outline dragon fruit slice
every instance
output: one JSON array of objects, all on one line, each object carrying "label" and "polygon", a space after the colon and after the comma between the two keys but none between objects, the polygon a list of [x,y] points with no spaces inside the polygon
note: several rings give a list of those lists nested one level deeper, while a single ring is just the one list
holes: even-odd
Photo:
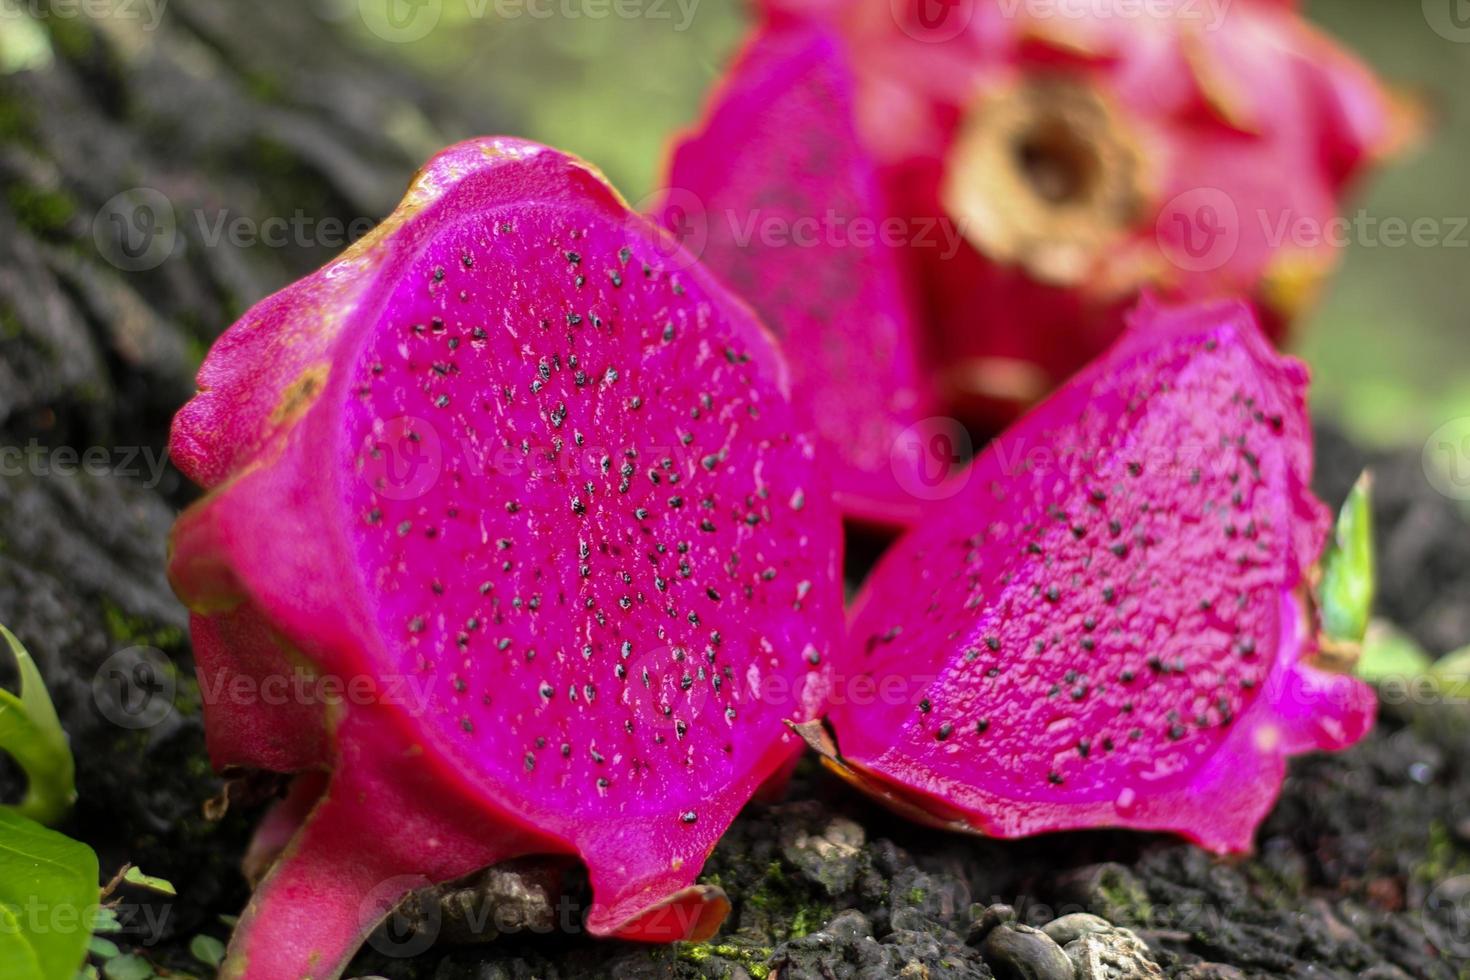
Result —
[{"label": "dragon fruit slice", "polygon": [[[1144,305],[1117,346],[1000,437],[974,462],[962,492],[936,509],[881,561],[857,602],[847,663],[860,672],[834,690],[830,720],[837,744],[814,722],[802,731],[837,770],[896,808],[932,823],[1002,837],[1102,826],[1173,831],[1215,851],[1244,851],[1279,790],[1287,754],[1344,748],[1371,728],[1376,704],[1366,684],[1314,667],[1315,639],[1303,577],[1323,547],[1326,512],[1308,489],[1311,449],[1301,364],[1274,354],[1243,303],[1219,303],[1172,309]],[[857,697],[865,687],[896,694],[892,676],[906,680],[909,696]]]},{"label": "dragon fruit slice", "polygon": [[217,342],[200,373],[200,393],[175,419],[173,459],[211,492],[178,520],[169,574],[192,612],[212,756],[219,766],[306,771],[251,850],[258,866],[281,854],[257,891],[231,944],[225,975],[261,980],[335,977],[373,926],[407,891],[526,854],[576,854],[587,864],[596,899],[585,920],[591,934],[654,941],[708,937],[729,908],[719,890],[692,884],[713,844],[742,804],[801,747],[782,721],[817,715],[829,688],[829,641],[841,632],[840,523],[813,446],[793,413],[782,357],[758,322],[659,230],[630,211],[591,167],[542,146],[489,138],[449,148],[421,172],[398,212],[338,261],[257,306]]},{"label": "dragon fruit slice", "polygon": [[919,359],[916,324],[902,275],[900,246],[911,236],[889,223],[871,158],[858,141],[854,125],[851,76],[837,36],[813,24],[795,24],[791,29],[759,34],[739,59],[732,81],[715,94],[700,136],[683,142],[673,154],[659,218],[758,311],[780,337],[792,367],[794,389],[828,455],[839,503],[847,515],[872,523],[905,525],[918,518],[924,492],[948,474],[930,472],[932,462],[912,449],[926,445],[922,423],[935,409]]},{"label": "dragon fruit slice", "polygon": [[[1266,0],[1213,4],[1174,0],[1160,4],[1017,2],[936,3],[931,0],[766,0],[756,48],[812,22],[839,35],[857,84],[853,102],[861,142],[876,167],[887,215],[912,230],[943,221],[941,240],[962,239],[963,248],[903,248],[908,288],[917,301],[940,396],[977,424],[1008,420],[1106,348],[1122,329],[1124,314],[1147,289],[1177,300],[1248,296],[1274,339],[1308,306],[1340,256],[1330,230],[1352,179],[1402,144],[1408,121],[1365,68],[1308,25],[1291,2]],[[738,152],[721,127],[712,124],[700,138],[705,156]],[[766,79],[740,64],[726,84],[727,92],[758,91]]]}]

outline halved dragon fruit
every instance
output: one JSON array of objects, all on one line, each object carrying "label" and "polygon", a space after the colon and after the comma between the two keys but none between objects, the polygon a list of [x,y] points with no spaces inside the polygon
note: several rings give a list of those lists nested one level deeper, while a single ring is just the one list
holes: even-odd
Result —
[{"label": "halved dragon fruit", "polygon": [[869,523],[908,525],[919,516],[925,489],[944,477],[921,452],[927,444],[923,424],[935,407],[921,363],[911,298],[901,272],[902,248],[910,239],[901,223],[894,225],[880,192],[873,161],[856,136],[850,69],[832,37],[824,32],[800,27],[757,36],[743,54],[729,84],[715,94],[702,135],[676,147],[658,212],[661,221],[760,313],[780,338],[792,366],[794,390],[828,456],[838,500],[846,514]]},{"label": "halved dragon fruit", "polygon": [[715,841],[747,798],[801,748],[782,721],[818,714],[829,686],[829,641],[841,632],[840,521],[788,396],[786,366],[762,326],[656,227],[630,212],[594,169],[555,151],[511,139],[483,139],[447,149],[423,170],[396,214],[339,260],[257,306],[217,342],[199,375],[200,393],[175,420],[173,459],[211,492],[176,525],[170,576],[193,616],[212,757],[219,766],[307,771],[257,843],[257,864],[308,813],[243,914],[224,973],[259,980],[336,977],[371,928],[405,892],[527,853],[577,854],[588,865],[595,900],[585,920],[590,933],[658,942],[710,935],[729,907],[717,889],[692,885]]},{"label": "halved dragon fruit", "polygon": [[[859,150],[837,141],[841,172],[859,152],[877,175],[879,219],[894,221],[908,240],[898,249],[941,399],[978,423],[1007,420],[1104,350],[1123,328],[1123,315],[1146,289],[1180,300],[1249,297],[1273,338],[1308,307],[1341,253],[1329,232],[1351,180],[1394,149],[1409,128],[1371,72],[1309,25],[1289,0],[1058,3],[909,0],[766,0],[751,52],[795,50],[797,37],[821,36],[840,66],[820,70],[840,88],[804,104],[835,114],[850,106]],[[775,142],[800,143],[801,133],[753,141],[727,120],[738,104],[769,90],[775,70],[762,57],[738,61],[706,126],[676,157],[676,176],[684,158],[740,161],[725,190],[708,196],[756,207],[802,208],[811,219],[843,211],[847,184],[822,197],[800,167],[782,172],[755,159]],[[762,302],[768,321],[793,322],[799,351],[801,319],[779,309],[792,302],[774,290]],[[781,104],[772,113],[773,126],[808,119]],[[843,132],[847,124],[827,117],[817,133]],[[901,362],[892,388],[911,387]],[[751,268],[756,244],[738,262]]]},{"label": "halved dragon fruit", "polygon": [[1274,354],[1243,303],[1221,303],[1183,308],[1142,307],[1121,342],[993,443],[973,464],[961,493],[938,506],[881,561],[857,602],[846,666],[860,673],[838,684],[829,718],[837,745],[816,722],[801,729],[839,772],[904,812],[939,825],[1008,837],[1072,828],[1109,826],[1174,831],[1214,851],[1244,851],[1279,791],[1287,754],[1349,746],[1371,727],[1376,703],[1366,684],[1314,667],[1315,632],[1304,582],[1324,543],[1325,511],[1308,489],[1311,454],[1302,365]]}]

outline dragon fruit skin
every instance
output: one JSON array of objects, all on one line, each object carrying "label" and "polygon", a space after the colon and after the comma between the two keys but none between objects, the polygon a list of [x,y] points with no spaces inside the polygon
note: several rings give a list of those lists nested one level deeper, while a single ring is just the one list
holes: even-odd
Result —
[{"label": "dragon fruit skin", "polygon": [[921,499],[909,491],[923,477],[922,460],[904,448],[916,427],[935,412],[916,343],[919,337],[901,266],[900,247],[882,236],[880,224],[888,215],[872,160],[858,140],[854,124],[853,81],[836,37],[814,26],[797,24],[792,30],[759,34],[741,55],[731,83],[713,95],[701,137],[681,143],[672,154],[658,217],[760,313],[781,339],[793,371],[793,387],[825,449],[839,503],[847,516],[875,525],[908,525],[919,516]]},{"label": "dragon fruit skin", "polygon": [[[632,213],[592,168],[552,150],[511,139],[481,139],[450,148],[426,165],[395,215],[336,262],[256,306],[218,341],[199,374],[200,393],[176,417],[171,449],[182,471],[210,490],[175,526],[169,577],[192,611],[202,689],[212,754],[217,766],[305,771],[251,850],[259,866],[299,824],[241,918],[223,974],[261,980],[336,977],[377,922],[406,892],[524,854],[576,854],[587,864],[595,897],[585,923],[591,934],[661,942],[712,935],[729,908],[719,889],[692,884],[711,848],[741,805],[801,748],[782,721],[817,715],[830,685],[830,640],[841,635],[840,518],[789,400],[785,365],[764,328],[658,229]],[[288,704],[247,694],[300,672],[339,682],[337,695]]]},{"label": "dragon fruit skin", "polygon": [[1280,790],[1286,755],[1347,747],[1368,732],[1376,709],[1370,687],[1313,667],[1314,629],[1304,623],[1303,576],[1324,545],[1325,511],[1308,490],[1311,449],[1301,364],[1274,354],[1243,303],[1214,303],[1174,309],[1141,307],[1121,341],[977,456],[961,492],[937,507],[883,558],[855,604],[847,664],[863,676],[906,678],[909,696],[869,701],[835,695],[829,718],[837,746],[814,723],[802,731],[840,773],[901,811],[939,825],[1006,838],[1064,829],[1111,827],[1172,831],[1214,851],[1245,851]]},{"label": "dragon fruit skin", "polygon": [[[1352,179],[1395,148],[1406,128],[1370,72],[1316,31],[1284,0],[1242,0],[1229,4],[1176,3],[1160,16],[1160,5],[967,2],[939,4],[924,0],[766,0],[754,48],[792,31],[826,31],[852,68],[858,133],[875,166],[887,212],[917,230],[938,219],[949,226],[937,239],[964,238],[965,248],[903,248],[906,272],[940,399],[980,425],[1008,420],[1106,348],[1122,330],[1124,315],[1145,289],[1178,301],[1247,296],[1274,339],[1308,306],[1339,258],[1327,230]],[[757,90],[766,82],[737,65],[725,91]],[[731,152],[718,125],[698,137]]]}]

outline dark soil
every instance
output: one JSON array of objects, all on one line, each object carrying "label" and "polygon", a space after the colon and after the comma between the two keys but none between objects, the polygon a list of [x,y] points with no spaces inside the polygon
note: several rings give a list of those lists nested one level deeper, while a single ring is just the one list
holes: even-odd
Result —
[{"label": "dark soil", "polygon": [[[223,939],[248,893],[237,866],[258,807],[236,802],[222,821],[205,820],[202,805],[223,788],[206,761],[184,615],[162,578],[166,530],[190,491],[172,470],[147,478],[203,348],[248,303],[322,262],[333,250],[313,245],[277,250],[209,247],[185,224],[183,251],[155,269],[126,274],[101,259],[90,219],[106,200],[128,187],[161,187],[179,211],[262,217],[307,209],[318,218],[381,217],[432,144],[495,129],[493,122],[326,36],[299,0],[171,0],[163,28],[140,49],[123,49],[81,20],[51,19],[57,63],[47,71],[0,78],[0,447],[107,448],[112,462],[104,472],[67,474],[33,467],[0,473],[0,618],[27,642],[49,684],[77,754],[80,803],[63,830],[96,847],[106,875],[128,861],[176,883],[180,897],[167,900],[124,889],[120,945],[137,948],[161,970],[205,975],[187,946],[201,932]],[[716,851],[704,875],[728,891],[736,910],[717,942],[660,949],[590,941],[575,930],[581,889],[570,887],[567,930],[510,933],[487,945],[435,947],[411,959],[366,950],[353,972],[394,978],[745,977],[1055,977],[1044,942],[1022,928],[1083,910],[1135,931],[1164,975],[1179,978],[1470,978],[1470,707],[1392,708],[1370,739],[1343,755],[1298,759],[1251,860],[1219,860],[1171,839],[1116,833],[1069,834],[1005,844],[916,829],[874,808],[808,762],[785,804],[750,807]],[[1459,511],[1427,485],[1416,449],[1374,459],[1383,568],[1380,612],[1437,654],[1470,643],[1470,533]],[[1321,437],[1319,490],[1337,502],[1368,459],[1330,431]],[[428,146],[389,140],[386,115],[417,106]],[[173,708],[149,727],[131,727],[150,688]],[[1149,976],[1145,961],[1133,965],[1093,976]],[[15,793],[15,772],[0,763],[0,794]],[[875,550],[864,541],[850,564],[858,575]]]}]

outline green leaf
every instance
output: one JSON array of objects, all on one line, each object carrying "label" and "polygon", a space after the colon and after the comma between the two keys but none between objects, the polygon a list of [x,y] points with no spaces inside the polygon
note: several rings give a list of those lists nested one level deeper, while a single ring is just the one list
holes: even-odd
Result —
[{"label": "green leaf", "polygon": [[0,958],[6,962],[8,971],[14,980],[48,980],[42,972],[40,961],[34,948],[21,933],[21,923],[14,910],[8,904],[0,904]]},{"label": "green leaf", "polygon": [[1366,632],[1376,591],[1376,578],[1371,507],[1371,474],[1365,472],[1356,483],[1343,506],[1322,564],[1322,576],[1318,591],[1318,601],[1324,633],[1328,639],[1349,644],[1362,643]]},{"label": "green leaf", "polygon": [[94,935],[89,942],[88,950],[91,955],[103,960],[112,959],[122,954],[120,948],[110,940]]},{"label": "green leaf", "polygon": [[201,934],[194,937],[190,944],[190,953],[199,961],[211,967],[217,968],[223,961],[225,954],[225,945],[215,937]]},{"label": "green leaf", "polygon": [[103,906],[98,906],[94,915],[93,928],[94,933],[114,933],[121,932],[123,927],[114,909]]},{"label": "green leaf", "polygon": [[51,65],[54,57],[50,37],[40,20],[22,15],[13,8],[7,10],[5,0],[0,0],[0,76],[26,71],[43,70]]},{"label": "green leaf", "polygon": [[1383,620],[1374,620],[1364,639],[1362,654],[1355,668],[1357,676],[1372,683],[1399,682],[1419,677],[1428,673],[1433,665],[1433,659],[1409,636]]},{"label": "green leaf", "polygon": [[139,956],[130,954],[110,960],[103,966],[103,975],[109,980],[152,980],[156,975],[151,963]]},{"label": "green leaf", "polygon": [[162,894],[176,897],[177,892],[175,887],[169,880],[145,874],[135,866],[129,866],[122,879],[129,884]]},{"label": "green leaf", "polygon": [[1470,646],[1450,653],[1433,664],[1430,673],[1434,678],[1440,690],[1452,697],[1461,698],[1470,697]]},{"label": "green leaf", "polygon": [[0,807],[43,824],[54,824],[64,817],[76,798],[74,762],[67,739],[35,663],[26,650],[9,630],[0,625],[0,631],[16,661],[20,677],[19,696],[0,688],[0,748],[12,756],[27,776],[27,790],[22,800],[16,807]]},{"label": "green leaf", "polygon": [[74,976],[85,956],[100,895],[97,858],[90,848],[5,809],[0,809],[0,962],[6,965],[5,977],[20,980],[61,980]]}]

